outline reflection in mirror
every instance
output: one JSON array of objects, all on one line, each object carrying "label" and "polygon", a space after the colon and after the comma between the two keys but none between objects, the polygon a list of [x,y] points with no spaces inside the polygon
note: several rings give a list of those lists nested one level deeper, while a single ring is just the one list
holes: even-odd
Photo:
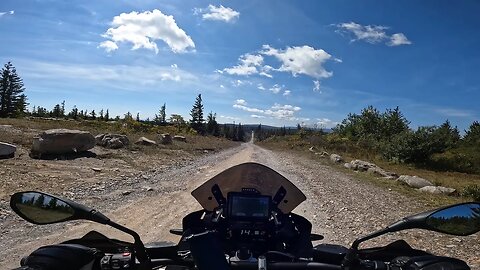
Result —
[{"label": "reflection in mirror", "polygon": [[66,220],[74,215],[74,209],[65,202],[54,197],[45,194],[34,192],[26,192],[22,193],[18,193],[12,198],[17,209],[21,214],[37,224],[46,224],[58,222]]},{"label": "reflection in mirror", "polygon": [[436,230],[444,233],[456,235],[469,235],[480,231],[480,203],[468,203],[451,207],[438,211],[427,217],[426,221],[427,225]]}]

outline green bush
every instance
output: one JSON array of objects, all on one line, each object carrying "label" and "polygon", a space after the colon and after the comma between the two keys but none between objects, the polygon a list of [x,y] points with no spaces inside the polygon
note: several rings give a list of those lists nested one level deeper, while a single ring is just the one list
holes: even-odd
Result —
[{"label": "green bush", "polygon": [[470,197],[475,201],[476,201],[480,202],[480,186],[475,184],[473,185],[469,185],[465,187],[461,193],[462,196],[466,197]]}]

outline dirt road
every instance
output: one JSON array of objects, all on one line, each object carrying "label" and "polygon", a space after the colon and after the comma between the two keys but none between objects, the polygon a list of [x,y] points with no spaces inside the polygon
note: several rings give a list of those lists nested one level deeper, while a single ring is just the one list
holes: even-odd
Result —
[{"label": "dirt road", "polygon": [[[121,190],[113,190],[107,194],[91,197],[86,194],[81,202],[94,206],[112,219],[137,231],[145,242],[163,240],[177,241],[178,237],[168,233],[169,228],[180,228],[182,216],[194,210],[198,210],[201,206],[189,195],[193,189],[216,174],[234,165],[249,161],[259,162],[280,172],[300,188],[307,195],[307,201],[303,203],[294,211],[306,217],[314,224],[313,231],[325,235],[324,242],[348,245],[358,236],[380,228],[402,217],[425,209],[425,207],[403,196],[354,179],[331,167],[309,159],[287,153],[278,153],[266,150],[250,143],[196,160],[192,161],[179,169],[152,173],[131,184],[128,192]],[[128,240],[124,235],[106,227],[88,222],[73,222],[38,227],[30,225],[9,213],[5,219],[0,221],[0,248],[6,250],[0,260],[1,269],[9,269],[18,265],[20,258],[40,246],[80,236],[91,230],[96,230],[113,237]],[[458,257],[467,261],[476,269],[480,269],[480,262],[477,255],[480,251],[479,236],[472,236],[460,238],[421,231],[411,231],[379,238],[368,244],[385,244],[395,239],[403,238],[414,246],[432,251],[437,254]]]}]

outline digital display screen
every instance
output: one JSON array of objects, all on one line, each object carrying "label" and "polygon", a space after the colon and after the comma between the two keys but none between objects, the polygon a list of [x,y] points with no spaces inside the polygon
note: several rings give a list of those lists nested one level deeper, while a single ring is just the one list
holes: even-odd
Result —
[{"label": "digital display screen", "polygon": [[244,196],[236,194],[229,197],[230,203],[230,216],[235,218],[248,219],[250,218],[255,219],[269,219],[270,201],[270,197],[264,196]]}]

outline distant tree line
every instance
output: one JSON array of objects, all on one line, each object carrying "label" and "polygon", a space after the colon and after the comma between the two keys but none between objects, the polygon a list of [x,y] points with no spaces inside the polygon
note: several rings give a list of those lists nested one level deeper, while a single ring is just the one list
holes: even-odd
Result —
[{"label": "distant tree line", "polygon": [[243,141],[247,138],[241,124],[235,125],[220,125],[216,120],[216,114],[211,112],[207,115],[207,119],[204,118],[204,108],[201,93],[197,96],[190,113],[191,118],[188,122],[180,114],[172,114],[167,119],[167,112],[166,103],[163,103],[158,112],[151,121],[149,118],[141,121],[139,112],[135,117],[128,111],[122,118],[119,116],[111,117],[108,109],[100,109],[99,111],[83,109],[79,109],[76,105],[67,113],[65,106],[65,100],[50,109],[40,106],[33,106],[32,112],[27,110],[27,98],[24,93],[25,89],[23,82],[10,61],[1,69],[0,85],[0,117],[25,117],[58,118],[78,120],[107,121],[121,121],[129,123],[136,127],[145,130],[152,126],[175,126],[179,130],[190,130],[200,135],[208,135],[218,137],[222,137],[236,141]]}]

